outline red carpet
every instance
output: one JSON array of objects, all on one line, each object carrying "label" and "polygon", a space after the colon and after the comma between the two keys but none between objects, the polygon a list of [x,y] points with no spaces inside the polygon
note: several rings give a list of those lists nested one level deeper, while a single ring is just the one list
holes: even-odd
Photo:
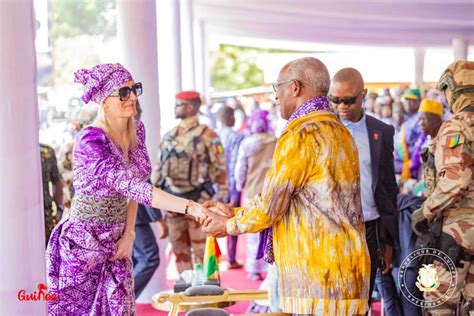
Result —
[{"label": "red carpet", "polygon": [[[221,268],[221,287],[239,290],[252,289],[258,289],[261,281],[252,281],[247,278],[247,274],[243,268],[236,270],[225,270]],[[137,316],[166,316],[168,312],[156,310],[150,304],[137,304],[136,308]],[[171,288],[178,275],[174,263],[174,255],[173,255],[165,261],[161,261],[168,263],[167,273],[168,285]],[[231,314],[244,314],[250,304],[250,302],[238,302],[238,303],[225,309]],[[245,262],[245,236],[240,236],[239,238],[237,250],[237,257],[240,262]],[[223,254],[221,261],[226,261],[227,257],[226,255],[225,238],[222,238],[218,240]],[[376,303],[372,304],[372,316],[380,316],[380,303]],[[185,315],[183,313],[179,315]]]}]

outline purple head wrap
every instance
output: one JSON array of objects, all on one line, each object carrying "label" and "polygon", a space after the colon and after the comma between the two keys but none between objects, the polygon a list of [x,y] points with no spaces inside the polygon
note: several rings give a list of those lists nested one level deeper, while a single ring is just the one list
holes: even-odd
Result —
[{"label": "purple head wrap", "polygon": [[126,82],[134,79],[132,77],[129,71],[117,62],[116,64],[101,64],[94,66],[91,70],[87,69],[82,69],[75,72],[75,82],[84,84],[84,94],[81,99],[87,104],[90,100],[100,104],[115,90]]},{"label": "purple head wrap", "polygon": [[270,124],[267,118],[268,115],[268,111],[264,110],[257,109],[252,112],[249,117],[247,123],[251,134],[257,133],[268,132],[270,128]]}]

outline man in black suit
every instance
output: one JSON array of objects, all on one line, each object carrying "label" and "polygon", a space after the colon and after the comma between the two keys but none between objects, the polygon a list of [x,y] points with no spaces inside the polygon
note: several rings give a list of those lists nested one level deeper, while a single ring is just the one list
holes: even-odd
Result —
[{"label": "man in black suit", "polygon": [[393,144],[394,128],[371,116],[365,114],[362,107],[362,101],[367,93],[362,76],[355,68],[345,68],[336,73],[331,83],[329,94],[329,100],[343,123],[351,133],[358,147],[361,185],[361,196],[363,212],[366,226],[366,235],[371,261],[370,289],[369,298],[371,297],[374,286],[377,269],[380,268],[383,280],[382,296],[383,296],[388,315],[402,315],[399,298],[396,292],[395,283],[391,274],[393,250],[394,247],[398,247],[398,225],[396,205],[396,199],[398,191],[394,169]]}]

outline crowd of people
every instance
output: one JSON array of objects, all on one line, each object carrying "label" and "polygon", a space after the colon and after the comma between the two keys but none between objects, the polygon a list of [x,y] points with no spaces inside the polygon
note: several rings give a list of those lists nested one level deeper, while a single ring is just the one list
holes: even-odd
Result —
[{"label": "crowd of people", "polygon": [[[382,96],[367,90],[361,73],[353,68],[342,68],[331,78],[325,65],[316,58],[302,58],[284,65],[274,85],[275,103],[265,111],[256,102],[248,112],[237,102],[224,103],[217,112],[205,111],[198,91],[184,91],[176,94],[175,114],[180,123],[162,137],[156,166],[152,168],[145,144],[145,129],[140,120],[139,97],[142,87],[121,64],[104,64],[75,72],[76,81],[84,86],[83,102],[92,101],[100,105],[96,120],[80,130],[73,145],[68,145],[59,167],[52,147],[41,145],[47,249],[48,287],[59,296],[57,301],[49,303],[49,314],[80,313],[134,315],[134,301],[144,288],[159,264],[158,247],[149,223],[158,222],[162,238],[169,236],[179,273],[190,269],[203,260],[206,236],[227,237],[229,269],[239,269],[243,265],[236,260],[237,236],[245,233],[247,246],[245,268],[251,280],[266,279],[271,311],[299,314],[332,315],[366,314],[377,292],[383,299],[387,315],[421,315],[423,311],[433,315],[454,315],[455,311],[474,313],[474,155],[474,62],[457,62],[449,66],[435,89],[384,90]],[[455,293],[438,305],[420,306],[404,295],[397,274],[403,260],[421,244],[415,242],[432,235],[434,225],[441,222],[442,232],[429,246],[447,252],[456,267]],[[446,267],[435,259],[440,286],[427,293],[415,285],[420,265],[411,265],[405,272],[413,297],[435,303],[451,285]]]}]

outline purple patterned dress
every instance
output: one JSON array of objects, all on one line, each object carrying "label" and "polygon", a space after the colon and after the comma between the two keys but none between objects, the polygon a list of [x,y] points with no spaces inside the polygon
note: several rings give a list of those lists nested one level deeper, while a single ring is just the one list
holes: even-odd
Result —
[{"label": "purple patterned dress", "polygon": [[49,315],[135,315],[135,302],[131,259],[108,261],[115,252],[116,243],[122,235],[125,224],[128,199],[147,205],[151,205],[152,186],[146,182],[151,172],[151,165],[145,145],[145,133],[143,123],[135,120],[137,131],[137,147],[129,150],[129,161],[127,161],[121,149],[111,142],[101,128],[91,126],[84,128],[78,136],[73,155],[75,194],[69,214],[56,226],[50,238],[46,254],[48,288],[59,296],[57,301],[49,302],[48,309]]}]

